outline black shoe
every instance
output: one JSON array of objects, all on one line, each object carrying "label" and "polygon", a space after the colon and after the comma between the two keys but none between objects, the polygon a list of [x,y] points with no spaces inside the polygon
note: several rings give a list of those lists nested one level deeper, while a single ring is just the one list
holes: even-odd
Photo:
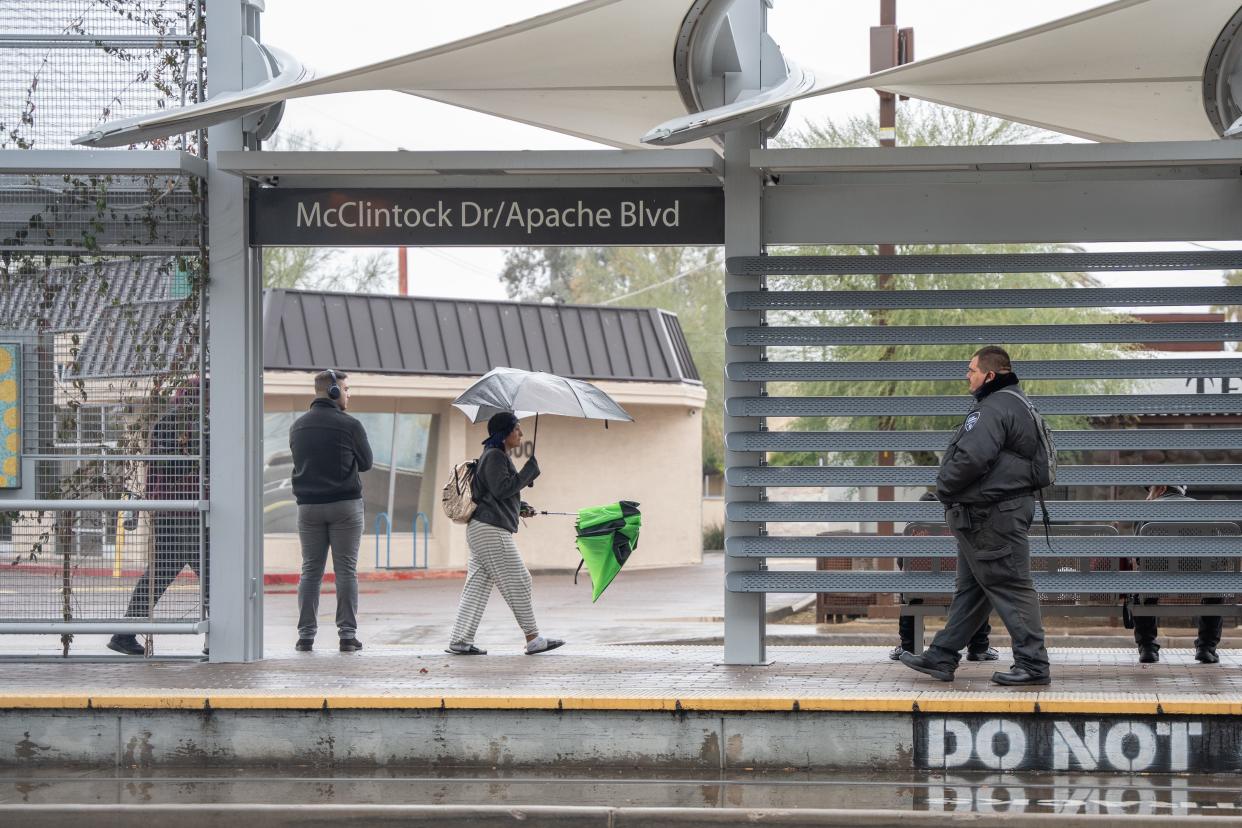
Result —
[{"label": "black shoe", "polygon": [[1144,644],[1138,646],[1139,659],[1139,663],[1146,664],[1155,663],[1159,661],[1158,647],[1153,644]]},{"label": "black shoe", "polygon": [[362,643],[356,638],[340,639],[339,648],[341,652],[353,652],[363,649]]},{"label": "black shoe", "polygon": [[989,647],[985,650],[980,652],[968,652],[967,656],[967,660],[973,662],[987,662],[999,660],[999,653],[995,648]]},{"label": "black shoe", "polygon": [[1051,685],[1051,675],[1040,675],[1034,674],[1022,667],[1014,666],[1007,672],[994,672],[991,679],[994,683],[1007,686],[1032,686]]},{"label": "black shoe", "polygon": [[113,635],[107,645],[108,648],[119,653],[132,656],[142,656],[146,653],[144,646],[138,642],[135,635]]},{"label": "black shoe", "polygon": [[901,654],[910,651],[902,645],[899,644],[893,648],[888,654],[888,658],[893,661],[900,661]]},{"label": "black shoe", "polygon": [[944,682],[952,682],[954,675],[952,669],[946,669],[942,666],[929,661],[925,655],[917,655],[908,652],[904,652],[899,655],[899,661],[907,667]]},{"label": "black shoe", "polygon": [[301,652],[310,652],[313,648],[314,638],[299,638],[295,645],[295,650]]},{"label": "black shoe", "polygon": [[1219,657],[1214,647],[1196,647],[1195,656],[1195,660],[1204,664],[1215,664],[1219,663]]}]

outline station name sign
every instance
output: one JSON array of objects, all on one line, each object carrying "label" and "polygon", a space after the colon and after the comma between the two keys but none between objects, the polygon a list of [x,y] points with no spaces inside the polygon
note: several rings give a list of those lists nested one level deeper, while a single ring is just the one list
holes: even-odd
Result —
[{"label": "station name sign", "polygon": [[717,188],[499,189],[304,189],[256,188],[251,195],[251,244],[257,246],[524,246],[651,245],[719,245],[724,243],[724,193]]}]

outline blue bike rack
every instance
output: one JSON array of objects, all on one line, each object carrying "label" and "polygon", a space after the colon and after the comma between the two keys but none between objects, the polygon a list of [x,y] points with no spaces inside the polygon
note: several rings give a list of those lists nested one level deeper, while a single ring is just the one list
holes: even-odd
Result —
[{"label": "blue bike rack", "polygon": [[[429,569],[429,517],[424,513],[420,512],[415,515],[412,527],[412,537],[413,551],[412,560],[413,568]],[[423,525],[423,537],[424,563],[420,568],[417,564],[417,539],[418,525],[421,518]]]},{"label": "blue bike rack", "polygon": [[[375,546],[375,569],[402,570],[429,569],[429,518],[426,514],[421,512],[417,513],[414,519],[412,529],[412,561],[410,566],[393,566],[391,562],[391,547],[392,523],[387,513],[381,512],[376,517],[374,526]],[[386,544],[384,566],[380,566],[380,527],[382,521],[384,525],[386,534]],[[422,566],[418,566],[418,530],[420,519],[422,523],[424,562]]]},{"label": "blue bike rack", "polygon": [[380,524],[382,520],[385,525],[386,531],[386,563],[390,562],[391,554],[391,542],[392,526],[387,512],[380,512],[376,517],[374,524],[373,531],[375,539],[375,568],[380,569],[379,556],[379,540]]}]

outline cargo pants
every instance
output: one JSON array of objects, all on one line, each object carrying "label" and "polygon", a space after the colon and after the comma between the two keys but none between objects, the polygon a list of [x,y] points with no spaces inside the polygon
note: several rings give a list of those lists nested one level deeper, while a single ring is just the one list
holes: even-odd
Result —
[{"label": "cargo pants", "polygon": [[[991,504],[957,504],[948,509],[947,519],[958,545],[957,575],[954,594],[945,627],[937,634],[924,656],[942,669],[955,671],[960,659],[960,653],[994,609],[1011,635],[1014,664],[1037,676],[1048,676],[1050,670],[1038,598],[1031,575],[1031,558],[1028,534],[1034,514],[1035,498],[1027,495]],[[969,519],[969,528],[955,528],[967,522],[954,510],[964,510]]]}]

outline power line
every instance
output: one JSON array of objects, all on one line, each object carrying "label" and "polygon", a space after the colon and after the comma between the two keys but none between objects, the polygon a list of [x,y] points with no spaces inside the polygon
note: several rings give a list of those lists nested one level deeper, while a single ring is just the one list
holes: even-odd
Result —
[{"label": "power line", "polygon": [[452,263],[487,277],[496,277],[496,273],[442,251],[432,248],[414,248],[423,250],[426,252]]},{"label": "power line", "polygon": [[696,273],[716,266],[718,263],[714,261],[709,261],[679,273],[665,280],[638,289],[629,293],[600,302],[601,305],[609,305],[673,283]]},{"label": "power line", "polygon": [[390,145],[395,149],[400,149],[400,143],[388,137],[381,136],[361,127],[351,121],[345,120],[340,120],[338,116],[324,110],[302,99],[298,102],[303,106],[324,116],[333,119],[338,125],[386,144]]}]

